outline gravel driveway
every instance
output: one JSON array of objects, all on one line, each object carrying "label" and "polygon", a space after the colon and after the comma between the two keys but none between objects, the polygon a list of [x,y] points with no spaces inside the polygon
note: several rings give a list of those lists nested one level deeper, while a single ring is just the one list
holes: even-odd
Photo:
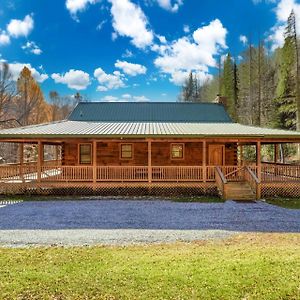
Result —
[{"label": "gravel driveway", "polygon": [[160,242],[172,242],[178,240],[188,241],[218,238],[225,238],[237,232],[300,232],[300,210],[293,210],[281,208],[263,202],[251,203],[240,203],[229,201],[222,203],[181,203],[157,200],[153,201],[103,200],[78,200],[76,201],[41,201],[23,202],[0,207],[0,245],[7,246],[21,246],[31,244],[43,245],[56,244],[73,245],[96,244],[118,244]]}]

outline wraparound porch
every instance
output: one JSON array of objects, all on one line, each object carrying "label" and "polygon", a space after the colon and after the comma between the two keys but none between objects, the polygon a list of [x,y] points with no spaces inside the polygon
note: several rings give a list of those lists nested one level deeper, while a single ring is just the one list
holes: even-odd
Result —
[{"label": "wraparound porch", "polygon": [[300,188],[300,166],[296,165],[286,165],[280,164],[262,163],[260,173],[258,166],[253,164],[238,166],[179,166],[175,167],[165,166],[157,166],[153,167],[143,166],[95,166],[65,166],[61,165],[56,161],[47,161],[43,166],[39,167],[36,163],[4,165],[0,166],[0,187],[7,188],[13,186],[25,189],[40,188],[84,187],[85,186],[95,190],[102,188],[129,188],[136,187],[153,188],[157,187],[180,188],[199,188],[216,187],[223,198],[230,198],[232,188],[237,189],[236,184],[245,183],[250,186],[256,200],[260,198],[266,186],[271,189],[293,188],[295,194]]},{"label": "wraparound porch", "polygon": [[[283,192],[285,187],[296,196],[300,195],[300,165],[278,164],[278,141],[262,140],[218,139],[195,140],[191,139],[163,139],[154,141],[149,139],[135,140],[127,140],[119,139],[108,142],[120,143],[144,144],[142,149],[144,165],[134,165],[134,161],[125,160],[125,165],[99,165],[99,152],[103,159],[102,148],[98,145],[108,140],[83,140],[91,145],[91,163],[87,165],[67,165],[63,154],[59,156],[56,150],[55,159],[45,160],[44,146],[48,144],[59,147],[67,142],[38,140],[34,141],[13,141],[20,144],[18,163],[0,165],[0,185],[4,192],[13,185],[23,189],[43,189],[67,187],[87,187],[95,191],[105,187],[113,188],[124,187],[139,187],[152,188],[164,186],[172,187],[203,188],[212,187],[218,190],[223,198],[237,197],[244,193],[250,198],[260,199],[264,194],[265,187],[272,191],[280,188]],[[174,160],[174,165],[156,165],[154,160],[157,154],[153,152],[153,143],[167,143],[171,144],[176,143],[189,143],[199,150],[196,151],[197,157],[191,158],[194,165],[188,165],[186,160]],[[36,162],[24,162],[24,143],[36,143]],[[261,151],[262,144],[268,145],[273,142],[274,148],[274,162],[262,162]],[[244,145],[254,145],[256,150],[255,162],[246,162],[243,156],[243,149]],[[236,160],[234,165],[226,165],[226,157],[227,153],[234,153]],[[225,145],[230,145],[229,150],[225,154]],[[123,164],[124,160],[118,162]],[[202,165],[197,165],[200,161]],[[292,142],[288,140],[284,142]]]}]

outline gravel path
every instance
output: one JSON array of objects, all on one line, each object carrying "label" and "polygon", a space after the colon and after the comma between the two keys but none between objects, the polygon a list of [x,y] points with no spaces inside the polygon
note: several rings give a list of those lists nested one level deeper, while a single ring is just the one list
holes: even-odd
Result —
[{"label": "gravel path", "polygon": [[135,229],[117,229],[111,230],[87,229],[76,229],[74,230],[6,230],[1,232],[0,237],[0,246],[11,247],[41,246],[58,245],[71,246],[94,245],[100,244],[103,245],[124,245],[135,244],[158,243],[169,243],[179,241],[189,242],[197,240],[202,240],[223,239],[235,234],[233,232],[218,230],[157,230]]},{"label": "gravel path", "polygon": [[120,244],[162,242],[173,242],[178,240],[189,241],[196,240],[225,238],[237,232],[300,232],[300,210],[291,210],[278,207],[261,202],[253,203],[238,203],[231,201],[223,203],[181,203],[165,201],[92,200],[78,200],[76,201],[35,201],[7,204],[0,208],[0,245],[5,246],[41,245],[61,244],[63,245]]}]

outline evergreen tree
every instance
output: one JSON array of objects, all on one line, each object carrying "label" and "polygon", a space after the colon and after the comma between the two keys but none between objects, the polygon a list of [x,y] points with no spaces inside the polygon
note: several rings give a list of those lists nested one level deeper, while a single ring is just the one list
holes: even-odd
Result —
[{"label": "evergreen tree", "polygon": [[225,59],[224,63],[222,80],[221,91],[221,95],[226,97],[227,99],[227,110],[232,119],[235,120],[237,119],[236,109],[237,99],[237,85],[236,87],[237,80],[235,71],[235,67],[231,57],[230,53],[228,53]]},{"label": "evergreen tree", "polygon": [[194,102],[195,90],[195,84],[194,77],[192,72],[191,71],[187,80],[186,79],[184,86],[183,84],[180,100],[183,102]]},{"label": "evergreen tree", "polygon": [[280,51],[279,79],[276,92],[277,96],[275,102],[277,109],[277,117],[275,122],[275,126],[280,128],[291,129],[296,129],[296,113],[297,109],[296,102],[297,76],[297,69],[296,64],[297,62],[295,52],[296,46],[295,44],[297,43],[295,39],[296,35],[294,24],[295,18],[293,10],[288,20],[288,21],[285,33],[285,38],[284,45]]}]

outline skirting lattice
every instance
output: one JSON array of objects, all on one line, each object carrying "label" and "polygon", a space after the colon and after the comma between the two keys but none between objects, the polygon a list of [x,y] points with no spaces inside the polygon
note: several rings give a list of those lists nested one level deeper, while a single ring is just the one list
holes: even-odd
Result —
[{"label": "skirting lattice", "polygon": [[[30,183],[24,184],[10,184],[0,183],[0,195],[75,195],[79,196],[84,195],[115,196],[196,196],[207,195],[216,196],[218,195],[218,191],[214,183],[154,183],[150,184],[144,183],[106,183],[93,185],[92,183],[57,183],[53,184],[49,183],[44,183],[40,185]],[[261,187],[261,192],[262,198],[277,197],[300,197],[300,182],[286,182],[284,183],[263,183]]]},{"label": "skirting lattice", "polygon": [[263,183],[261,188],[262,190],[261,192],[262,198],[277,197],[289,197],[293,198],[296,197],[300,197],[300,182],[287,182],[283,183]]},{"label": "skirting lattice", "polygon": [[87,183],[87,184],[76,183],[70,184],[66,184],[62,183],[53,185],[49,184],[42,184],[38,186],[35,184],[0,184],[0,194],[5,195],[75,195],[79,196],[84,195],[115,196],[195,196],[208,195],[215,196],[219,194],[214,183],[202,183],[192,184],[188,183],[184,184],[178,183],[156,183],[150,184],[141,183],[99,184],[95,185]]}]

